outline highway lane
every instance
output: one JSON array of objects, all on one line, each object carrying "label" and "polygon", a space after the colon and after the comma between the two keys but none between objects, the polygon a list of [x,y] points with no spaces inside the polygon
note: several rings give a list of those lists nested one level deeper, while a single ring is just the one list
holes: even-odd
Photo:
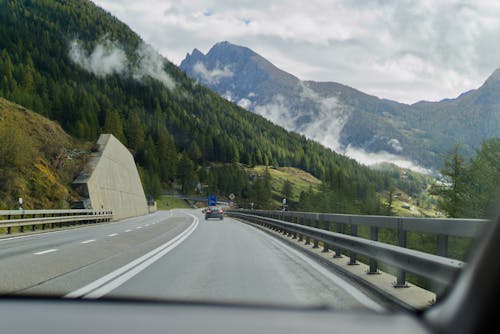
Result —
[{"label": "highway lane", "polygon": [[200,219],[200,224],[192,235],[170,253],[107,294],[109,296],[121,296],[194,300],[306,306],[317,305],[328,305],[338,309],[367,308],[380,310],[381,306],[352,286],[303,254],[295,250],[260,230],[227,217],[222,221],[214,220],[204,221],[200,211],[188,211]]},{"label": "highway lane", "polygon": [[192,217],[174,212],[160,212],[119,222],[91,225],[79,228],[55,231],[46,233],[14,237],[0,240],[0,294],[15,294],[19,293],[32,294],[45,294],[49,292],[55,295],[60,295],[77,288],[88,282],[104,275],[110,271],[138,257],[180,234],[192,223]]},{"label": "highway lane", "polygon": [[326,304],[336,309],[381,309],[380,305],[342,279],[296,250],[258,229],[226,217],[223,221],[215,220],[205,221],[200,210],[175,210],[136,218],[127,221],[30,236],[0,240],[0,292],[16,294],[48,294],[77,298],[122,297],[228,302],[308,306]]}]

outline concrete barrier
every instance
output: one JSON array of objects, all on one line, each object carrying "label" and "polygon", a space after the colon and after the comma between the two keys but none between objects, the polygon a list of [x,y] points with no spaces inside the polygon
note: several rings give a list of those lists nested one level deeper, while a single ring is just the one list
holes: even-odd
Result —
[{"label": "concrete barrier", "polygon": [[137,169],[132,155],[124,145],[111,134],[102,134],[97,141],[97,150],[91,156],[85,168],[73,183],[73,185],[82,198],[82,202],[89,203],[90,209],[95,210],[99,210],[104,209],[113,211],[113,215],[115,220],[144,215],[149,212],[147,202]]}]

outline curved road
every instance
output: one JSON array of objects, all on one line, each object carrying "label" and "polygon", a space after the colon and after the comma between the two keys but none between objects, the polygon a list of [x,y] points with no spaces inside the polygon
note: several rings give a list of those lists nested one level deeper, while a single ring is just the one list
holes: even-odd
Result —
[{"label": "curved road", "polygon": [[301,253],[257,228],[226,217],[223,221],[215,220],[205,221],[200,210],[172,210],[119,222],[0,240],[0,292],[7,294],[51,294],[73,298],[126,297],[225,302],[236,302],[303,306],[327,304],[335,309],[365,308],[380,310],[381,306],[353,286]]}]

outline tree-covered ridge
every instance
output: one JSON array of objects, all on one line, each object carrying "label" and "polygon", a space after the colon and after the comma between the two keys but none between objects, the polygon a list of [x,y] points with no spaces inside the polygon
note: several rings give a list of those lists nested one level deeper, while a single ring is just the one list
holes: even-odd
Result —
[{"label": "tree-covered ridge", "polygon": [[450,217],[462,217],[483,218],[496,214],[493,212],[496,201],[500,199],[500,138],[493,138],[488,140],[483,141],[481,147],[477,150],[475,158],[469,160],[464,158],[460,150],[460,146],[456,145],[452,151],[446,156],[444,167],[440,172],[444,177],[443,182],[438,183],[433,186],[434,193],[440,195],[439,207]]},{"label": "tree-covered ridge", "polygon": [[[89,1],[64,0],[22,1],[0,0],[0,95],[25,106],[60,123],[64,129],[78,138],[94,141],[101,132],[111,132],[134,152],[147,193],[157,194],[175,180],[181,182],[185,191],[189,192],[193,183],[204,177],[201,166],[216,162],[255,165],[292,166],[303,169],[326,182],[329,191],[346,200],[355,203],[357,211],[365,211],[365,198],[377,198],[375,192],[386,187],[389,181],[387,174],[373,171],[302,136],[288,132],[259,116],[243,110],[190,79],[174,65],[163,59],[161,68],[175,84],[167,88],[163,82],[147,75],[138,78],[134,69],[141,60],[139,51],[144,44],[139,37],[124,24]],[[88,56],[100,42],[107,41],[109,47],[116,47],[125,54],[126,64],[116,71],[100,75],[84,69],[69,58],[70,48],[75,41]]]}]

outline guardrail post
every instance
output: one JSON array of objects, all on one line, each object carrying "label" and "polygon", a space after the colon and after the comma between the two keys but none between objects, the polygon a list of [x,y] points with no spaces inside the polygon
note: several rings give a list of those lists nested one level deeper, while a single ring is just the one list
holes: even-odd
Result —
[{"label": "guardrail post", "polygon": [[[370,258],[369,261],[369,269],[367,273],[368,274],[372,275],[375,274],[380,274],[378,270],[378,265],[377,260],[373,259],[375,258]],[[374,241],[378,241],[378,227],[374,226],[371,226],[370,229],[370,239]]]},{"label": "guardrail post", "polygon": [[[329,231],[330,225],[329,227],[329,223],[323,220],[321,221],[322,229],[325,230]],[[329,245],[325,242],[323,242],[323,248],[322,252],[327,253],[329,250]],[[326,226],[324,225],[327,224]]]},{"label": "guardrail post", "polygon": [[[11,234],[11,227],[7,227],[7,234]],[[7,220],[10,220],[11,219],[11,215],[9,213],[7,216]]]},{"label": "guardrail post", "polygon": [[[357,255],[356,253],[351,251],[350,254],[350,259],[348,263],[348,265],[358,265],[357,260]],[[357,237],[357,232],[358,226],[356,225],[351,223],[351,216],[350,218],[349,216],[348,221],[351,227],[351,235]]]},{"label": "guardrail post", "polygon": [[[407,233],[403,228],[402,219],[398,218],[397,222],[397,226],[398,246],[401,247],[406,248],[407,242]],[[400,288],[409,287],[406,283],[406,274],[404,270],[398,268],[397,271],[397,281],[392,285],[396,288]]]},{"label": "guardrail post", "polygon": [[[19,229],[19,232],[23,233],[24,231],[24,226],[21,225]],[[24,219],[24,213],[21,214],[21,219]]]},{"label": "guardrail post", "polygon": [[[294,216],[290,217],[290,222],[295,223],[293,224],[298,224],[298,217],[292,217]],[[294,231],[292,234],[292,239],[297,239],[297,232]]]},{"label": "guardrail post", "polygon": [[[344,224],[337,222],[335,222],[335,228],[337,233],[343,233],[344,228]],[[334,252],[335,252],[334,257],[335,258],[342,258],[342,252],[341,248],[337,247],[335,247]]]},{"label": "guardrail post", "polygon": [[[297,217],[296,222],[297,220],[297,224],[304,225],[304,218],[302,217]],[[301,242],[303,241],[303,235],[302,233],[298,233],[298,241]]]},{"label": "guardrail post", "polygon": [[448,237],[447,235],[439,234],[438,237],[438,254],[439,256],[448,257]]},{"label": "guardrail post", "polygon": [[[314,226],[315,228],[319,228],[319,214],[316,214],[314,220]],[[319,241],[318,239],[314,239],[313,242],[313,248],[318,248],[319,246]]]},{"label": "guardrail post", "polygon": [[[304,218],[305,225],[309,227],[312,226],[312,222],[311,219],[308,219]],[[306,235],[305,240],[305,245],[310,245],[310,237]]]}]

